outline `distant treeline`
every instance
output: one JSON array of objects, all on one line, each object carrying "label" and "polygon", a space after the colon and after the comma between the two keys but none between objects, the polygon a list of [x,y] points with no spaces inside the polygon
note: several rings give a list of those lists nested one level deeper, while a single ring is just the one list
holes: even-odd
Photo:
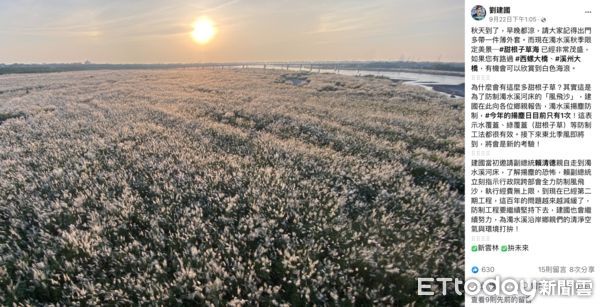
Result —
[{"label": "distant treeline", "polygon": [[46,73],[59,72],[74,71],[97,70],[113,70],[136,69],[153,69],[178,68],[191,66],[194,64],[116,64],[91,64],[69,63],[67,64],[12,64],[8,65],[4,64],[0,64],[0,74],[33,73]]},{"label": "distant treeline", "polygon": [[234,67],[256,65],[298,66],[305,67],[330,69],[382,71],[409,71],[435,73],[436,72],[448,72],[452,74],[464,75],[464,63],[430,62],[388,61],[343,61],[341,62],[287,62],[267,63],[263,62],[229,63],[163,64],[103,64],[81,63],[47,64],[0,64],[0,74],[33,73],[44,73],[91,70],[112,70],[135,69],[159,69],[182,68],[219,67]]}]

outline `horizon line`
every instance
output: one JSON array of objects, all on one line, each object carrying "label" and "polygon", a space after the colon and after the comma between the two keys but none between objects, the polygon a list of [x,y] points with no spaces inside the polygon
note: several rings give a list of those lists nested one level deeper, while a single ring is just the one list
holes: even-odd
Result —
[{"label": "horizon line", "polygon": [[391,63],[395,62],[416,63],[436,63],[459,64],[463,64],[466,62],[454,61],[420,60],[403,60],[377,59],[375,60],[297,60],[275,61],[262,60],[256,61],[229,61],[219,62],[215,61],[207,62],[145,62],[141,63],[129,62],[91,62],[93,61],[85,62],[16,62],[8,63],[0,62],[0,65],[78,65],[201,65],[246,64],[301,64],[305,63],[309,64],[320,63],[357,63],[380,62],[387,62]]}]

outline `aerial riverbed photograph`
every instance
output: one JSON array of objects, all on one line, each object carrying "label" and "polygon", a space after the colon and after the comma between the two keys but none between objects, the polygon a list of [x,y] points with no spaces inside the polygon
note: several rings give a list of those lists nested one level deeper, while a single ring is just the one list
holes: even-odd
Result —
[{"label": "aerial riverbed photograph", "polygon": [[463,298],[451,295],[418,296],[417,277],[462,277],[464,268],[464,83],[462,3],[444,0],[420,1],[194,1],[44,1],[0,2],[0,246],[0,305],[15,306],[461,306]]}]

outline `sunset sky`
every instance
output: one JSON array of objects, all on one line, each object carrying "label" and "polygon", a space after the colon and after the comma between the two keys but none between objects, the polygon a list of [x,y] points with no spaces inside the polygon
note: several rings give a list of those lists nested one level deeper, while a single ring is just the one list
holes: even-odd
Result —
[{"label": "sunset sky", "polygon": [[[208,0],[172,0],[168,1],[148,0],[119,1],[115,0],[58,0],[54,1],[32,0],[13,1],[0,0],[0,63],[81,62],[87,60],[97,63],[162,63],[323,60],[402,60],[463,61],[463,1],[449,0],[341,0],[337,1],[237,0],[224,1]],[[214,26],[214,33],[205,40],[192,35],[194,24],[200,17],[210,20]]]}]

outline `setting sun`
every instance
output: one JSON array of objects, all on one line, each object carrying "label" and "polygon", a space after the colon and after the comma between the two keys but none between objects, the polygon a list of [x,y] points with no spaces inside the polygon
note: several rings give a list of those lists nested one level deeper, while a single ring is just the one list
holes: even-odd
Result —
[{"label": "setting sun", "polygon": [[216,29],[212,21],[206,17],[202,17],[197,19],[193,25],[192,37],[197,43],[202,44],[208,43],[216,34]]}]

